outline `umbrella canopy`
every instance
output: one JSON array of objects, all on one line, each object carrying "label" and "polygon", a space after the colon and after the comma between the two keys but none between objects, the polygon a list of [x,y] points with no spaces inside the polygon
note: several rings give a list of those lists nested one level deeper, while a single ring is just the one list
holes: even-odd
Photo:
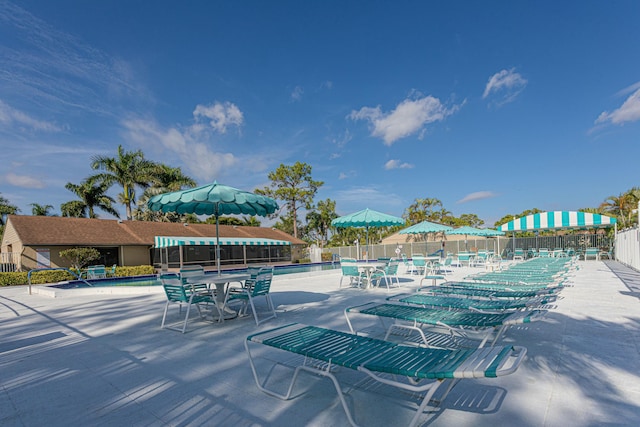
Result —
[{"label": "umbrella canopy", "polygon": [[478,228],[470,226],[464,226],[444,232],[450,235],[465,235],[465,251],[467,248],[467,236],[477,236],[488,237],[504,235],[505,233],[501,231],[490,229],[486,229]]},{"label": "umbrella canopy", "polygon": [[344,228],[353,227],[364,227],[366,230],[366,234],[367,246],[368,244],[368,231],[370,227],[379,227],[399,225],[405,224],[405,220],[401,218],[373,210],[367,209],[334,219],[331,224],[336,227]]},{"label": "umbrella canopy", "polygon": [[568,211],[552,211],[533,214],[523,217],[515,219],[499,226],[497,230],[510,232],[515,231],[526,231],[568,229],[576,229],[610,227],[616,225],[616,219],[603,215],[584,212]]},{"label": "umbrella canopy", "polygon": [[214,183],[199,187],[153,196],[148,202],[148,206],[152,211],[173,212],[181,214],[192,213],[198,215],[214,215],[216,220],[216,257],[218,274],[220,271],[220,245],[218,228],[220,215],[240,214],[266,216],[276,211],[279,207],[276,201],[271,198],[219,184],[214,181]]},{"label": "umbrella canopy", "polygon": [[399,234],[425,234],[430,233],[445,232],[449,230],[453,230],[452,227],[440,224],[427,221],[424,221],[404,229],[399,232]]}]

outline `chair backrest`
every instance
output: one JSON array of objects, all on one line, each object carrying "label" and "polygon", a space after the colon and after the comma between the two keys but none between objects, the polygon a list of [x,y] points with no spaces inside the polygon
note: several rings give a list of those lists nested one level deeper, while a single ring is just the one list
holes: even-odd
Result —
[{"label": "chair backrest", "polygon": [[385,274],[390,275],[396,275],[397,273],[398,267],[400,263],[398,260],[390,260],[389,264],[385,267]]},{"label": "chair backrest", "polygon": [[547,257],[549,256],[549,252],[548,248],[540,248],[538,252],[539,256],[542,257]]},{"label": "chair backrest", "polygon": [[159,277],[164,289],[166,296],[169,301],[178,302],[189,302],[189,297],[185,289],[182,285],[181,279],[174,274],[164,274]]},{"label": "chair backrest", "polygon": [[359,276],[359,273],[356,260],[351,258],[341,258],[340,262],[342,274],[344,276]]},{"label": "chair backrest", "polygon": [[524,250],[521,248],[516,248],[514,251],[514,255],[517,256],[524,256]]},{"label": "chair backrest", "polygon": [[273,267],[265,267],[260,270],[255,279],[249,279],[246,281],[251,281],[247,284],[245,281],[245,286],[247,286],[250,290],[252,297],[254,297],[269,294],[273,275]]},{"label": "chair backrest", "polygon": [[184,267],[180,269],[180,277],[182,281],[182,284],[186,284],[190,278],[201,276],[205,275],[203,266],[197,265],[192,266]]},{"label": "chair backrest", "polygon": [[422,267],[426,265],[426,258],[423,256],[413,256],[412,259],[413,265],[418,267]]},{"label": "chair backrest", "polygon": [[599,253],[599,249],[594,247],[589,247],[591,248],[587,248],[585,252],[588,255],[597,255]]},{"label": "chair backrest", "polygon": [[451,256],[447,256],[444,261],[444,266],[447,267],[452,265],[453,261],[453,257]]},{"label": "chair backrest", "polygon": [[106,276],[106,269],[104,265],[92,265],[87,268],[87,278],[91,279],[91,278],[95,279],[96,278],[105,278]]},{"label": "chair backrest", "polygon": [[469,261],[470,257],[471,257],[471,253],[465,252],[459,252],[458,255],[458,260],[463,261]]},{"label": "chair backrest", "polygon": [[247,268],[247,273],[250,274],[251,278],[255,279],[259,273],[265,266],[252,266]]}]

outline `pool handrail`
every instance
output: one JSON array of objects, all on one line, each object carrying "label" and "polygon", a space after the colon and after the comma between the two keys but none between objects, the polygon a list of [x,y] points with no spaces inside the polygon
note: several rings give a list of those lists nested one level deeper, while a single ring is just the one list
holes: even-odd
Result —
[{"label": "pool handrail", "polygon": [[93,287],[93,285],[81,277],[80,276],[80,275],[73,271],[67,268],[40,268],[36,269],[33,269],[28,272],[28,283],[29,295],[33,294],[32,293],[31,274],[33,272],[50,271],[63,270],[68,272],[73,276],[74,276],[79,280],[83,282],[92,287]]}]

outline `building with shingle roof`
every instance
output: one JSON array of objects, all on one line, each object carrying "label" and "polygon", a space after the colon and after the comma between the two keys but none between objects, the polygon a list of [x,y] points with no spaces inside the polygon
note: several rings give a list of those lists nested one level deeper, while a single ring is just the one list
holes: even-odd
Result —
[{"label": "building with shingle roof", "polygon": [[[156,236],[168,236],[199,239],[216,237],[216,226],[211,224],[174,223],[41,216],[8,215],[0,249],[3,254],[13,254],[12,259],[18,270],[29,270],[47,265],[52,268],[59,267],[69,267],[68,262],[59,256],[60,251],[76,247],[92,247],[100,250],[101,258],[94,263],[99,264],[125,266],[150,265],[159,265],[158,250],[154,248],[154,240]],[[291,262],[303,257],[307,243],[275,228],[242,226],[219,225],[220,237],[228,238],[249,239],[268,243],[267,239],[290,242],[286,250],[280,252],[278,262]],[[238,267],[238,259],[228,263]],[[225,260],[220,256],[224,266]]]}]

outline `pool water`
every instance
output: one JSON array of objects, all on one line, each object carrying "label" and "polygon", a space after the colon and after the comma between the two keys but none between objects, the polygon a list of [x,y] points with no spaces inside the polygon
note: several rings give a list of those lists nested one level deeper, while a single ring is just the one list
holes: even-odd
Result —
[{"label": "pool water", "polygon": [[[132,287],[137,286],[159,286],[163,283],[154,276],[125,277],[114,279],[108,279],[88,280],[90,285],[83,281],[76,281],[62,282],[48,287],[60,289],[74,289],[94,287],[103,287],[126,286]],[[321,263],[319,264],[306,264],[278,266],[274,267],[274,275],[281,275],[339,269],[340,265],[338,263],[334,264],[330,263]],[[241,269],[236,270],[225,270],[226,273],[237,273],[244,272],[247,270]]]}]

